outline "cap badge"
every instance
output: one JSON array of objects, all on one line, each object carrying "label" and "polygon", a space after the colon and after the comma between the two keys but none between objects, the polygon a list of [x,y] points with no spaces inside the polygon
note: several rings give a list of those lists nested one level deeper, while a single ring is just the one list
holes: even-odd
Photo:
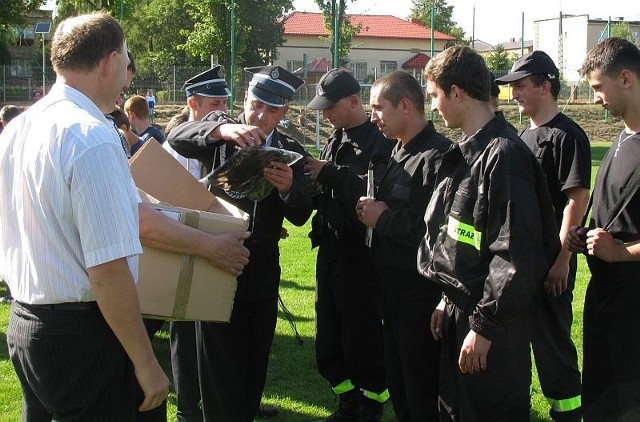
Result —
[{"label": "cap badge", "polygon": [[271,73],[271,78],[274,79],[279,79],[279,72],[277,68],[275,69],[273,69]]},{"label": "cap badge", "polygon": [[318,82],[316,89],[317,95],[322,96],[326,93],[325,92],[322,86]]}]

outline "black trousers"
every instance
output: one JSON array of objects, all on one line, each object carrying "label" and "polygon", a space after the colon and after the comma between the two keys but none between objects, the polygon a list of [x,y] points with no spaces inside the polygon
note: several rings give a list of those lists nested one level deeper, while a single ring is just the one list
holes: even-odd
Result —
[{"label": "black trousers", "polygon": [[453,304],[448,304],[444,316],[444,338],[442,339],[440,385],[440,407],[441,421],[470,422],[529,422],[531,369],[530,350],[530,310],[523,304],[522,318],[514,323],[492,343],[488,354],[486,370],[471,374],[463,374],[458,367],[458,359],[463,342],[469,331],[469,316]]},{"label": "black trousers", "polygon": [[200,404],[201,397],[199,383],[196,340],[196,323],[192,321],[173,321],[170,325],[170,341],[173,382],[176,395],[177,415],[178,422],[199,422],[203,421],[203,416]]},{"label": "black trousers", "polygon": [[592,277],[588,286],[584,304],[583,339],[583,401],[584,421],[589,422],[630,422],[640,420],[640,361],[637,357],[637,352],[640,348],[640,307],[637,302],[640,297],[640,276],[638,265],[609,265],[610,271],[595,272],[592,267]]},{"label": "black trousers", "polygon": [[534,315],[532,321],[532,347],[539,379],[543,393],[552,404],[550,415],[554,420],[566,422],[581,421],[582,413],[580,405],[581,387],[581,376],[578,364],[577,351],[571,337],[571,329],[573,321],[572,305],[575,282],[576,264],[574,255],[570,269],[568,280],[568,288],[562,295],[555,297],[546,294],[541,286],[534,297]]},{"label": "black trousers", "polygon": [[429,281],[423,280],[424,286],[406,289],[386,288],[384,292],[383,307],[384,354],[386,375],[394,411],[399,422],[438,421],[438,383],[440,359],[440,344],[434,339],[429,330],[431,314],[439,302],[441,296],[440,292],[428,285]]},{"label": "black trousers", "polygon": [[382,321],[380,305],[380,288],[378,279],[374,272],[372,263],[367,259],[344,259],[337,262],[325,261],[322,246],[318,253],[316,270],[317,284],[315,309],[316,313],[316,360],[320,374],[334,387],[349,379],[354,386],[379,394],[386,390],[384,367]]},{"label": "black trousers", "polygon": [[200,322],[196,323],[196,338],[198,350],[198,362],[203,415],[206,421],[252,422],[257,413],[266,379],[269,354],[274,335],[277,316],[277,296],[272,298],[257,302],[237,301],[234,305],[230,323],[222,323]]},{"label": "black trousers", "polygon": [[31,422],[48,421],[133,421],[138,404],[135,399],[135,377],[132,365],[121,345],[105,321],[97,306],[83,310],[61,310],[24,304],[14,301],[11,308],[7,337],[9,353],[22,388],[22,420]]}]

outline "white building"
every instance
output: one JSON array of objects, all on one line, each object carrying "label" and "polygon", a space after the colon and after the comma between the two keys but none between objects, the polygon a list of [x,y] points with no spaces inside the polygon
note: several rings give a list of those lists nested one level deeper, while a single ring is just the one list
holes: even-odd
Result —
[{"label": "white building", "polygon": [[[608,20],[600,19],[590,19],[586,13],[581,15],[564,15],[549,19],[534,21],[534,35],[533,46],[534,50],[541,50],[546,52],[555,62],[564,78],[570,86],[576,84],[580,81],[579,70],[588,51],[601,41],[607,38],[607,28]],[[637,38],[640,39],[640,21],[626,21]],[[623,22],[623,18],[617,18],[611,21],[612,25]]]}]

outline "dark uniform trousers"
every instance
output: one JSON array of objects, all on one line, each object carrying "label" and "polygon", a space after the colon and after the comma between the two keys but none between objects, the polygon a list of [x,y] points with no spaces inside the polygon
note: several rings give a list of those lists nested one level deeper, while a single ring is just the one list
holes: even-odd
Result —
[{"label": "dark uniform trousers", "polygon": [[550,413],[551,417],[556,421],[581,421],[580,397],[581,393],[581,375],[578,367],[577,350],[571,338],[571,329],[573,321],[572,305],[577,263],[576,254],[571,257],[567,288],[562,295],[555,297],[546,294],[541,284],[534,297],[534,312],[532,332],[532,346],[541,387],[546,398],[554,400]]},{"label": "dark uniform trousers", "polygon": [[196,322],[192,321],[172,321],[170,325],[170,342],[173,382],[176,394],[177,414],[177,422],[198,422],[203,420],[202,410],[200,406],[200,402],[201,398],[199,384],[197,354],[195,327]]},{"label": "dark uniform trousers", "polygon": [[589,256],[589,264],[592,274],[587,290],[584,307],[583,364],[583,401],[584,421],[589,422],[625,422],[640,421],[640,360],[637,355],[640,348],[640,307],[637,302],[640,297],[640,266],[637,262],[608,264]]},{"label": "dark uniform trousers", "polygon": [[196,341],[198,349],[198,362],[200,373],[200,388],[202,396],[207,398],[201,403],[205,421],[251,422],[256,415],[260,402],[266,378],[269,352],[274,335],[277,317],[277,296],[259,301],[235,301],[230,323],[196,322]]},{"label": "dark uniform trousers", "polygon": [[475,373],[462,373],[458,366],[458,359],[463,342],[469,331],[469,313],[448,302],[444,316],[444,336],[442,340],[440,378],[440,421],[467,422],[529,422],[531,372],[530,349],[530,312],[523,311],[524,316],[519,321],[515,321],[492,343],[488,354],[486,370]]},{"label": "dark uniform trousers", "polygon": [[316,310],[316,357],[319,373],[334,387],[349,379],[354,386],[379,394],[386,390],[384,371],[383,340],[378,279],[374,273],[373,264],[368,256],[351,258],[343,257],[333,260],[325,259],[326,249],[320,246],[316,265],[317,286],[315,310]]},{"label": "dark uniform trousers", "polygon": [[74,310],[57,310],[50,305],[28,305],[14,301],[11,308],[7,339],[10,356],[21,384],[23,420],[32,422],[49,421],[90,421],[94,422],[133,421],[136,413],[135,387],[136,383],[133,367],[123,348],[106,322],[96,305],[90,309]]},{"label": "dark uniform trousers", "polygon": [[440,343],[435,340],[428,329],[432,312],[440,301],[441,292],[424,279],[423,285],[410,288],[383,288],[384,342],[385,366],[387,382],[396,418],[400,422],[438,421],[438,387]]}]

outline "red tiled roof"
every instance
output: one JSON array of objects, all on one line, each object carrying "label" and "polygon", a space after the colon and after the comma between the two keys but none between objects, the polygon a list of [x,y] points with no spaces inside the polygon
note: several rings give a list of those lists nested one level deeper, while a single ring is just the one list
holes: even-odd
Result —
[{"label": "red tiled roof", "polygon": [[[401,19],[391,15],[371,15],[353,14],[348,16],[352,24],[362,26],[358,37],[371,38],[387,38],[420,39],[422,40],[431,38],[431,29],[425,27],[417,23]],[[322,14],[295,11],[284,17],[284,36],[291,35],[324,36],[329,35],[324,26]],[[434,30],[434,39],[449,41],[456,40],[451,36]]]},{"label": "red tiled roof", "polygon": [[424,69],[426,65],[430,60],[430,57],[426,54],[422,53],[418,53],[412,57],[403,64],[402,64],[401,68],[406,69]]}]

